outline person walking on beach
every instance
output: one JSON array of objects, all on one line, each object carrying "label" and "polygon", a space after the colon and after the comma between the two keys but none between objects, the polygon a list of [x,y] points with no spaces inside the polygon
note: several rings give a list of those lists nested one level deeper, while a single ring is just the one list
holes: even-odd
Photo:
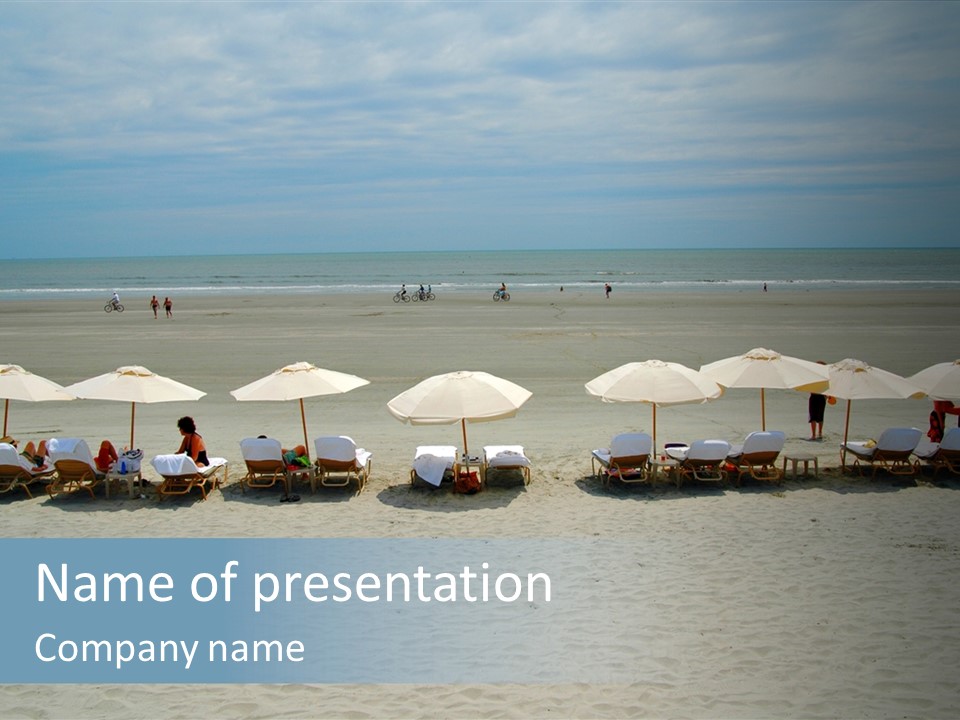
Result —
[{"label": "person walking on beach", "polygon": [[167,318],[172,318],[172,302],[169,297],[165,297],[164,304],[165,313]]},{"label": "person walking on beach", "polygon": [[608,300],[609,299],[612,289],[611,285],[609,283],[605,283],[604,289],[605,291],[605,296]]},{"label": "person walking on beach", "polygon": [[156,296],[157,295],[153,295],[150,301],[150,306],[153,312],[155,320],[158,316],[159,301]]}]

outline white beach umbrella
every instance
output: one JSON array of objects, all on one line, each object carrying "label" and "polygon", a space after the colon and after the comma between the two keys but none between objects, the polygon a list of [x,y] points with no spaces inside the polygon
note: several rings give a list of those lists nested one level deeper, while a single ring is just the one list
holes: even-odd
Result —
[{"label": "white beach umbrella", "polygon": [[332,370],[324,369],[307,362],[302,361],[285,366],[262,378],[229,392],[239,401],[282,401],[299,400],[305,447],[309,456],[309,445],[303,398],[345,393],[362,386],[369,384],[368,380],[352,375]]},{"label": "white beach umbrella", "polygon": [[157,374],[142,366],[123,366],[113,371],[67,386],[64,390],[77,398],[115,401],[131,403],[130,447],[134,448],[134,432],[136,405],[140,403],[153,403],[191,401],[196,401],[206,393],[172,379]]},{"label": "white beach umbrella", "polygon": [[930,397],[941,400],[955,400],[960,399],[960,360],[935,364],[905,379],[920,388]]},{"label": "white beach umbrella", "polygon": [[515,416],[520,408],[532,395],[530,391],[508,380],[480,371],[456,371],[428,378],[390,400],[387,405],[389,412],[400,420],[414,425],[461,424],[465,455],[469,453],[467,443],[466,423],[494,421]]},{"label": "white beach umbrella", "polygon": [[700,371],[726,388],[760,388],[761,406],[761,429],[765,431],[765,389],[790,389],[798,391],[819,393],[825,390],[828,384],[828,374],[825,366],[810,361],[783,355],[776,351],[763,348],[756,348],[744,354],[720,360],[701,366]]},{"label": "white beach umbrella", "polygon": [[34,374],[15,364],[0,364],[0,398],[4,398],[3,436],[7,436],[8,422],[9,401],[14,400],[34,402],[51,401],[65,401],[74,400],[73,396],[64,391],[63,387],[45,378]]},{"label": "white beach umbrella", "polygon": [[848,358],[827,366],[830,380],[829,391],[830,395],[847,400],[843,445],[841,447],[841,466],[845,467],[845,445],[847,443],[852,400],[868,399],[892,399],[921,398],[925,396],[925,392],[913,383],[898,375],[872,366],[863,361]]},{"label": "white beach umbrella", "polygon": [[632,402],[649,403],[652,407],[652,433],[654,454],[656,450],[656,407],[694,403],[703,403],[720,397],[724,390],[719,384],[697,371],[680,364],[652,359],[642,362],[627,363],[605,373],[586,383],[585,388],[589,394],[600,397],[604,402]]}]

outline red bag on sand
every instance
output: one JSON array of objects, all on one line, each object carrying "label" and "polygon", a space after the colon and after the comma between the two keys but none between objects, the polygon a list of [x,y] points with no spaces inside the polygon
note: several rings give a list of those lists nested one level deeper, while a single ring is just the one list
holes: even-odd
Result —
[{"label": "red bag on sand", "polygon": [[476,494],[481,488],[481,483],[479,478],[477,472],[472,471],[468,473],[462,471],[454,482],[454,492],[464,494]]}]

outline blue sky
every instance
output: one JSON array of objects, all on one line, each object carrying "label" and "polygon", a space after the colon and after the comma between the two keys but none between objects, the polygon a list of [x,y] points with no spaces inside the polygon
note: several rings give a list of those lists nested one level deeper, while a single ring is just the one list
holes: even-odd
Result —
[{"label": "blue sky", "polygon": [[0,256],[9,258],[131,255],[515,248],[808,247],[960,246],[960,3],[605,3],[3,3],[0,13]]}]

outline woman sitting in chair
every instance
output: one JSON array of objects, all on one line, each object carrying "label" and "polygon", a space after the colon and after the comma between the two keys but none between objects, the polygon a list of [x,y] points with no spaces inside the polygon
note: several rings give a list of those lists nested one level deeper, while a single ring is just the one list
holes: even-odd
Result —
[{"label": "woman sitting in chair", "polygon": [[193,419],[187,415],[178,420],[177,425],[183,438],[177,453],[186,453],[193,459],[197,466],[207,466],[209,463],[206,448],[203,439],[196,431],[196,427]]}]

